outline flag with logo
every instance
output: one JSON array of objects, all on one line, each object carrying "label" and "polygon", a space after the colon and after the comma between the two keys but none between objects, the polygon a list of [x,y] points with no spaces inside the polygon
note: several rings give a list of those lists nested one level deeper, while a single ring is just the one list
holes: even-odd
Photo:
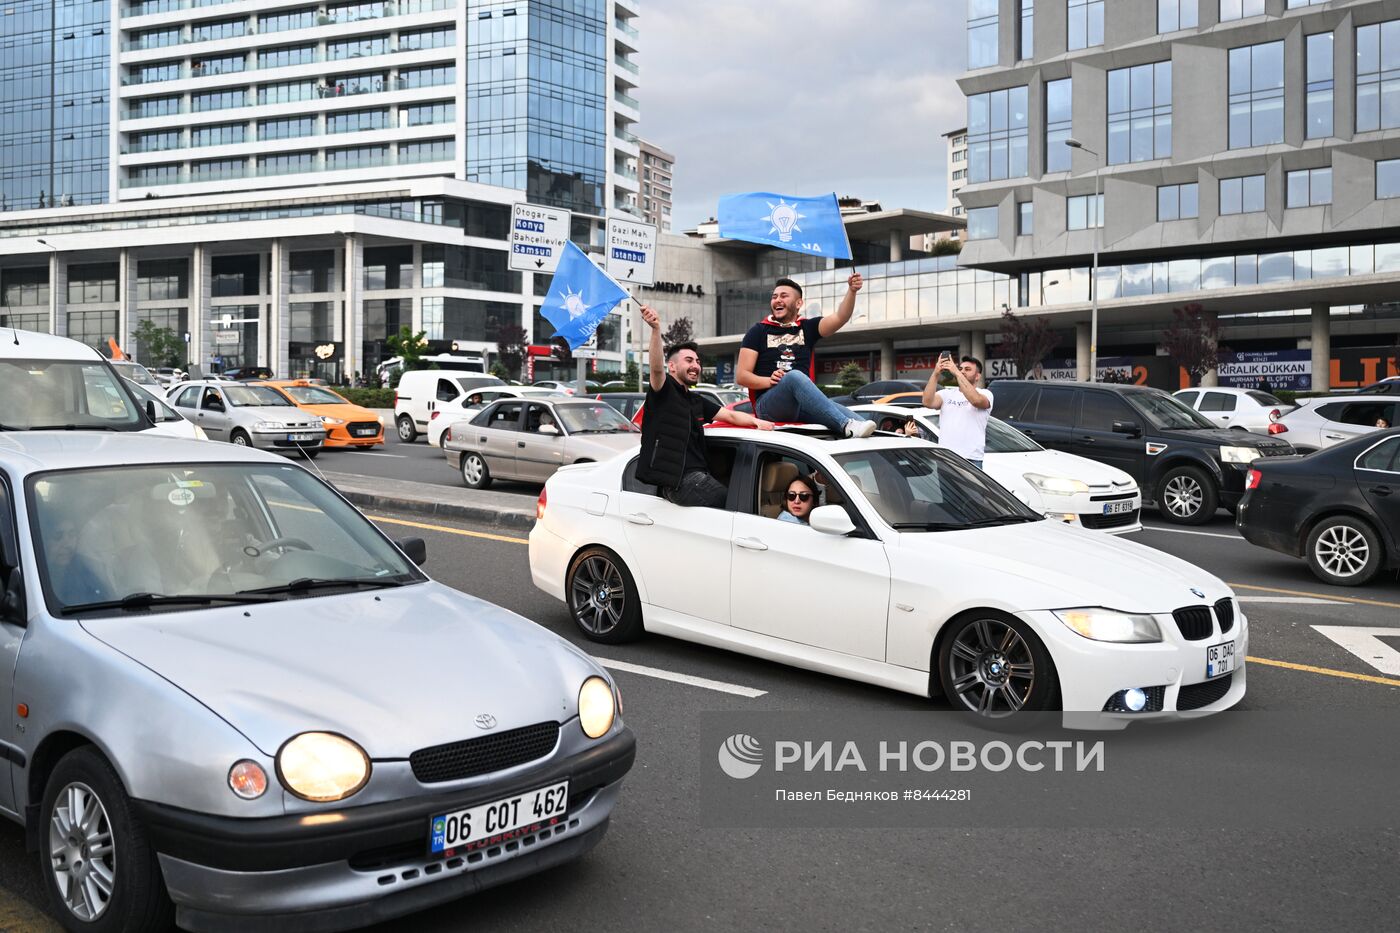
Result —
[{"label": "flag with logo", "polygon": [[852,255],[836,196],[832,194],[816,197],[799,197],[763,192],[727,195],[719,201],[718,215],[719,233],[722,237],[772,246],[786,250],[837,259],[851,259]]},{"label": "flag with logo", "polygon": [[541,308],[541,313],[555,328],[555,336],[566,340],[571,351],[589,342],[602,322],[617,305],[630,297],[628,292],[589,259],[588,255],[572,242],[567,242]]}]

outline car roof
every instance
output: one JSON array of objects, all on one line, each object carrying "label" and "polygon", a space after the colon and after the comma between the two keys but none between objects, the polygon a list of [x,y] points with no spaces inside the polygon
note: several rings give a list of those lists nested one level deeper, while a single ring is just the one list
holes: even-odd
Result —
[{"label": "car roof", "polygon": [[823,429],[821,434],[808,433],[804,430],[789,430],[759,431],[749,428],[707,428],[706,435],[715,439],[728,438],[773,444],[812,454],[822,454],[835,455],[875,449],[914,447],[925,449],[929,446],[924,440],[891,435],[862,438],[833,438]]},{"label": "car roof", "polygon": [[1152,386],[1130,385],[1118,383],[1092,382],[1060,380],[1040,380],[996,379],[989,387],[994,393],[999,387],[1018,386],[1044,387],[1048,386],[1073,388],[1077,387],[1107,390],[1123,394],[1140,393],[1157,393],[1170,394],[1163,390]]},{"label": "car roof", "polygon": [[1194,391],[1200,392],[1205,391],[1218,392],[1231,394],[1246,395],[1263,391],[1267,394],[1273,394],[1272,391],[1259,390],[1251,387],[1198,386],[1192,386],[1173,391],[1171,394],[1177,395],[1183,392]]},{"label": "car roof", "polygon": [[95,349],[76,340],[43,332],[7,328],[6,339],[0,340],[0,358],[68,360],[80,360],[105,359]]},{"label": "car roof", "polygon": [[184,438],[140,433],[104,433],[73,431],[25,431],[0,433],[0,464],[18,478],[53,469],[111,468],[114,463],[126,465],[176,463],[248,462],[252,463],[289,464],[284,457],[257,450]]}]

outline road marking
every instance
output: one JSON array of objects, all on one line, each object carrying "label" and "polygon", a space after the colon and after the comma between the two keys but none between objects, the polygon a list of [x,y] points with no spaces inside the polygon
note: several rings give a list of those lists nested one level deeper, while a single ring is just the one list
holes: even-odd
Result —
[{"label": "road marking", "polygon": [[462,536],[519,544],[529,544],[528,539],[482,532],[478,532],[438,525],[371,515],[367,515],[372,521],[400,525]]},{"label": "road marking", "polygon": [[1250,663],[1260,664],[1311,673],[1384,685],[1400,687],[1400,679],[1395,679],[1355,673],[1257,657],[1248,656],[1246,660]]},{"label": "road marking", "polygon": [[1336,600],[1319,598],[1305,597],[1271,596],[1237,596],[1236,601],[1243,603],[1298,604],[1321,605],[1334,605],[1339,604]]},{"label": "road marking", "polygon": [[1326,626],[1312,625],[1313,629],[1383,674],[1400,675],[1400,651],[1381,641],[1378,636],[1400,636],[1400,628],[1367,628],[1340,626]]},{"label": "road marking", "polygon": [[1338,595],[1325,594],[1272,587],[1245,584],[1232,582],[1227,584],[1233,588],[1284,594],[1293,596],[1308,597],[1358,604],[1400,609],[1400,603],[1390,602]]},{"label": "road marking", "polygon": [[594,660],[605,668],[633,673],[654,678],[748,698],[755,698],[766,695],[766,691],[708,679],[634,664],[627,662],[606,659],[594,656]]},{"label": "road marking", "polygon": [[1225,534],[1205,532],[1155,526],[1144,525],[1141,531],[1151,531],[1173,533],[1177,533],[1222,538],[1233,540],[1243,540],[1240,535],[1234,534]]},{"label": "road marking", "polygon": [[362,451],[357,451],[355,455],[360,456],[388,457],[404,459],[408,458],[408,455],[393,454],[384,452]]}]

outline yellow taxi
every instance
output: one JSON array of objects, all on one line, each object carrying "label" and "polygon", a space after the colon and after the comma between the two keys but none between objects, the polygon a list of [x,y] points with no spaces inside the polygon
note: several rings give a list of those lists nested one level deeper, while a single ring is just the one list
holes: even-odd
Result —
[{"label": "yellow taxi", "polygon": [[275,388],[299,408],[321,419],[327,429],[323,447],[344,447],[367,448],[384,443],[383,422],[371,410],[355,405],[328,388],[312,384],[307,380],[268,380],[257,383]]}]

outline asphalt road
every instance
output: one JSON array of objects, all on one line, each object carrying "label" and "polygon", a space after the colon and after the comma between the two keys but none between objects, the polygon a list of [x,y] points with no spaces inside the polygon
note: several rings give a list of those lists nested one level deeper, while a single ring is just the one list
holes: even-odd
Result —
[{"label": "asphalt road", "polygon": [[[1247,929],[1373,928],[1392,912],[1400,833],[1393,824],[1360,831],[1296,829],[1286,813],[1255,826],[1207,831],[1139,826],[1111,830],[983,829],[719,829],[705,823],[694,800],[696,720],[704,713],[778,710],[895,712],[945,709],[943,704],[661,637],[604,649],[579,638],[565,608],[531,586],[523,536],[491,528],[380,514],[381,527],[395,537],[419,535],[429,542],[428,571],[443,582],[514,610],[605,658],[635,667],[613,670],[623,694],[627,722],[640,738],[638,757],[603,845],[578,863],[378,928],[397,931],[626,929],[840,930],[1086,928],[1207,929],[1223,922]],[[1135,536],[1141,542],[1192,561],[1236,586],[1252,622],[1250,689],[1242,708],[1262,710],[1400,710],[1400,676],[1390,676],[1313,629],[1313,625],[1391,629],[1388,645],[1400,647],[1400,584],[1392,579],[1358,591],[1318,585],[1301,563],[1249,547],[1223,521],[1193,531],[1149,529]],[[41,928],[43,899],[33,858],[22,852],[22,831],[7,825],[0,832],[0,928]],[[722,692],[693,678],[762,691],[761,697]]]}]

